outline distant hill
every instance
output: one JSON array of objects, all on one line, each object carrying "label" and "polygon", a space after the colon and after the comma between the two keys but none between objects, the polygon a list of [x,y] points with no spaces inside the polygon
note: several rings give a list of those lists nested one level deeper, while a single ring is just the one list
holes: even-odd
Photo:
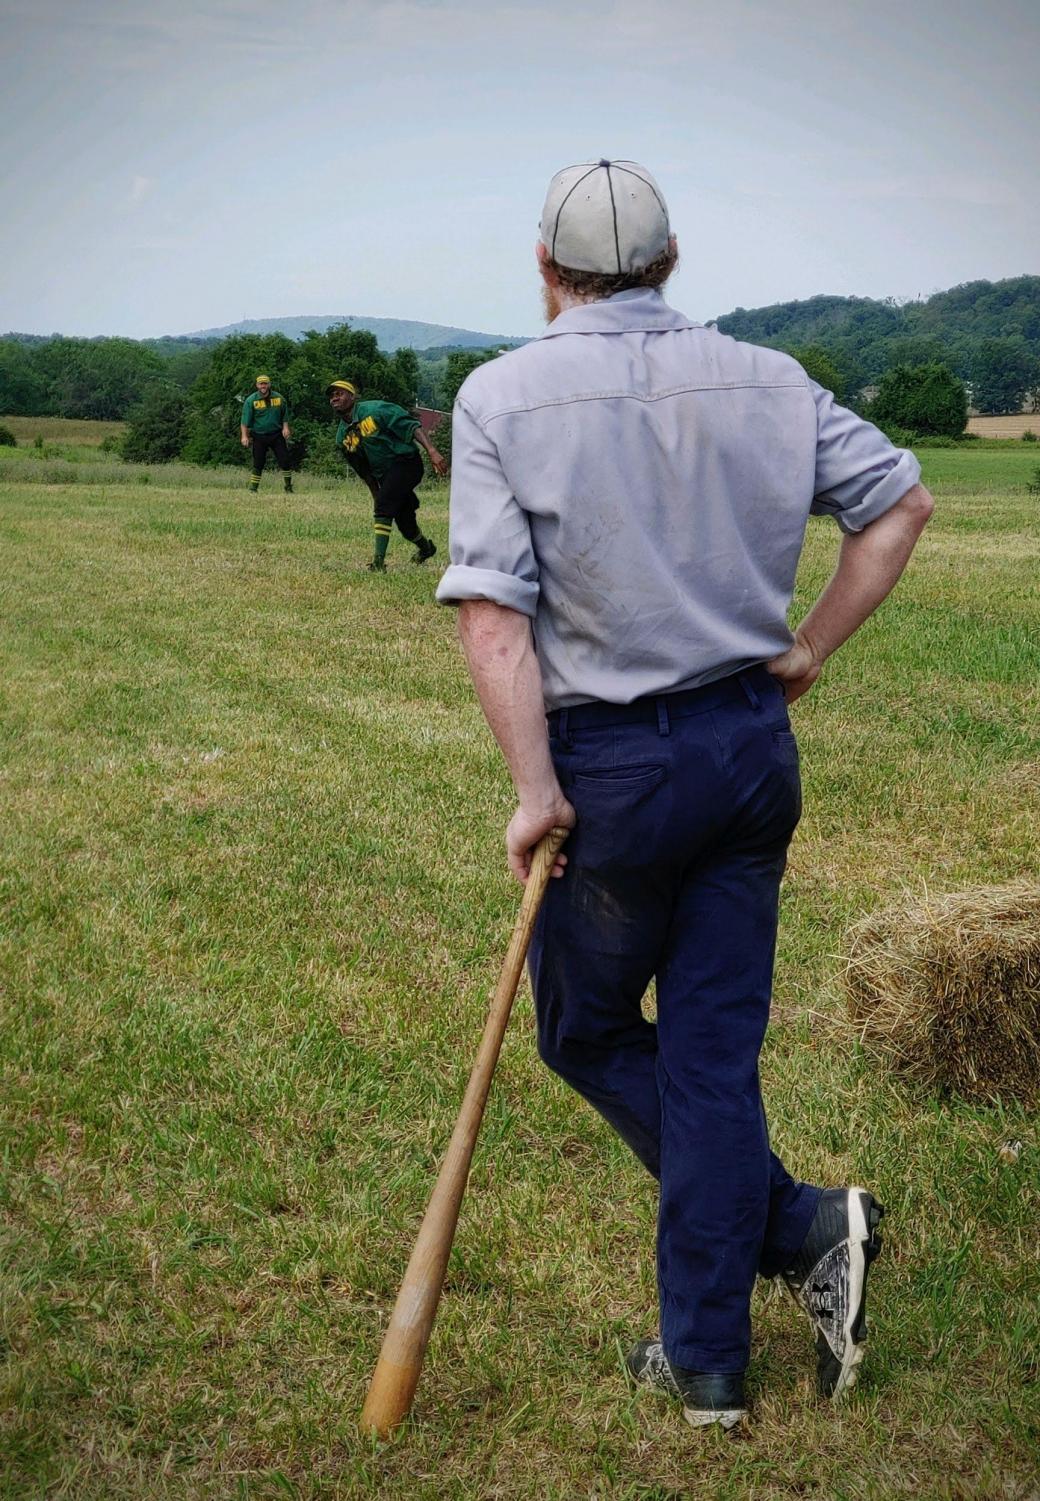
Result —
[{"label": "distant hill", "polygon": [[715,320],[720,331],[745,341],[790,349],[818,343],[863,381],[876,380],[892,363],[945,359],[957,373],[969,379],[976,348],[984,340],[1012,340],[1025,345],[1031,354],[1040,359],[1040,276],[1026,275],[996,282],[974,281],[910,303],[854,297],[821,296],[751,310],[740,308]]},{"label": "distant hill", "polygon": [[230,325],[202,330],[178,337],[189,340],[217,340],[232,334],[263,334],[280,333],[292,339],[299,339],[309,330],[324,332],[335,325],[349,323],[354,330],[374,333],[381,349],[389,353],[406,347],[418,350],[450,348],[484,348],[526,343],[528,339],[498,334],[489,334],[465,329],[418,321],[339,314],[331,315],[244,320]]}]

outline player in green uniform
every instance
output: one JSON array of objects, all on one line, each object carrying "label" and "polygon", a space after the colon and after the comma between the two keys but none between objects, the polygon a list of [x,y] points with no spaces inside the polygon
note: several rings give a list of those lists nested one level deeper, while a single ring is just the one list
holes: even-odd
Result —
[{"label": "player in green uniform", "polygon": [[293,493],[290,457],[286,441],[290,435],[288,406],[283,396],[272,389],[270,378],[265,374],[256,377],[257,390],[244,400],[241,422],[241,441],[244,447],[252,447],[253,465],[250,489],[253,494],[258,491],[269,448],[273,449],[277,463],[283,472],[285,493]]},{"label": "player in green uniform", "polygon": [[447,462],[426,437],[418,420],[396,403],[359,400],[356,384],[339,378],[326,389],[332,407],[341,418],[336,435],[336,447],[371,490],[374,502],[374,554],[369,571],[385,571],[385,558],[393,523],[416,548],[415,562],[421,563],[436,554],[435,544],[421,533],[415,516],[420,501],[414,492],[424,473],[419,448],[425,450],[437,475],[447,474]]}]

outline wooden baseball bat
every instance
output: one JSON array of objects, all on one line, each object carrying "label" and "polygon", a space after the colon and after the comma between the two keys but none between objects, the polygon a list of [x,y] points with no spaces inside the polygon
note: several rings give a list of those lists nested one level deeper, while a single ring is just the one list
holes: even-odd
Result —
[{"label": "wooden baseball bat", "polygon": [[409,1414],[440,1297],[444,1277],[482,1116],[537,914],[557,855],[569,831],[555,826],[536,846],[517,919],[460,1111],[438,1178],[430,1198],[383,1343],[360,1419],[363,1431],[387,1437]]}]

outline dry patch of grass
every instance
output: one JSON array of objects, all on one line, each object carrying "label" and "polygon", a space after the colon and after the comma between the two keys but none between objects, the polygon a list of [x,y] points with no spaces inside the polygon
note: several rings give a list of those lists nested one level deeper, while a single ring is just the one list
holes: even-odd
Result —
[{"label": "dry patch of grass", "polygon": [[122,421],[100,421],[44,417],[0,416],[0,424],[9,428],[20,444],[33,441],[37,436],[48,442],[91,446],[98,446],[108,436],[121,436],[127,425]]},{"label": "dry patch of grass", "polygon": [[975,416],[968,419],[966,430],[982,438],[1020,439],[1025,431],[1033,431],[1040,439],[1040,413],[992,416]]}]

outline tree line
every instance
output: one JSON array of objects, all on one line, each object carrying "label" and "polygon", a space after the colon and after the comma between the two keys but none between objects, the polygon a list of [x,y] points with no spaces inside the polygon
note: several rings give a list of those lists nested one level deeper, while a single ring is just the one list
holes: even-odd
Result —
[{"label": "tree line", "polygon": [[[329,469],[336,462],[329,439],[330,417],[324,390],[329,380],[344,373],[360,382],[365,396],[449,410],[466,374],[496,350],[381,351],[374,335],[343,325],[294,340],[283,334],[236,334],[215,342],[176,338],[145,341],[13,335],[0,339],[0,412],[15,415],[50,415],[130,422],[123,450],[129,459],[156,461],[176,457],[201,464],[242,463],[246,456],[237,438],[241,404],[260,370],[268,373],[288,400],[292,417],[294,463],[310,470]],[[981,412],[1018,411],[1029,394],[1040,412],[1040,277],[1023,277],[997,283],[972,283],[912,305],[823,297],[756,310],[739,309],[717,322],[721,332],[786,350],[837,397],[902,436],[959,435],[964,428],[968,394]],[[437,437],[443,448],[451,436],[444,431]]]},{"label": "tree line", "polygon": [[342,325],[295,341],[281,334],[237,334],[219,341],[46,338],[16,336],[0,339],[0,410],[3,414],[128,421],[122,452],[129,460],[158,462],[174,458],[201,464],[242,463],[247,458],[238,438],[242,402],[260,372],[269,374],[290,405],[294,464],[315,472],[335,464],[330,442],[330,415],[324,387],[338,375],[356,380],[366,397],[394,401],[412,410],[418,404],[448,411],[466,374],[494,352],[489,350],[431,350],[427,356],[405,348],[388,355],[379,349],[375,335]]},{"label": "tree line", "polygon": [[716,321],[720,331],[739,339],[792,351],[808,346],[825,352],[837,374],[839,397],[854,400],[892,369],[941,364],[969,388],[972,404],[982,413],[1018,412],[1027,397],[1033,396],[1034,409],[1040,410],[1040,276],[1024,276],[996,282],[976,281],[910,303],[824,296],[752,310],[740,308]]},{"label": "tree line", "polygon": [[[293,341],[282,334],[229,336],[214,347],[207,364],[184,393],[167,384],[152,386],[127,413],[128,428],[121,449],[126,460],[156,463],[175,458],[202,465],[239,464],[249,461],[239,439],[243,399],[254,390],[257,373],[267,373],[288,404],[291,431],[290,452],[294,466],[313,473],[336,472],[342,467],[331,440],[334,424],[325,390],[332,379],[345,375],[357,384],[364,398],[389,400],[414,411],[420,386],[420,366],[416,351],[402,348],[389,355],[379,349],[375,335],[343,325]],[[441,382],[448,408],[464,378],[490,352],[466,350],[448,354]],[[450,456],[450,430],[437,435]]]}]

